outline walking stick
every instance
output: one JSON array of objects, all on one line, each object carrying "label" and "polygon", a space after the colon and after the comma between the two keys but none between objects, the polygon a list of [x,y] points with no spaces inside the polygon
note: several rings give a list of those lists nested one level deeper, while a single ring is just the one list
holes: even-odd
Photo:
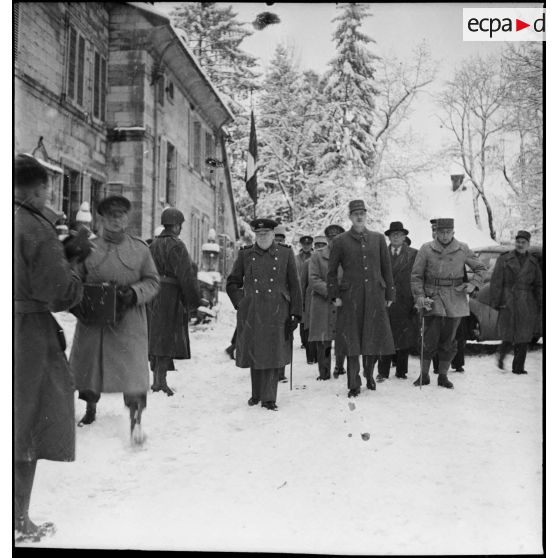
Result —
[{"label": "walking stick", "polygon": [[294,336],[294,332],[291,332],[291,352],[290,371],[290,391],[292,391],[292,382],[293,364],[293,352]]},{"label": "walking stick", "polygon": [[422,372],[423,372],[424,352],[424,308],[420,308],[419,312],[420,322],[420,336],[421,340],[420,361],[420,372],[419,389],[422,390],[422,381],[423,377]]}]

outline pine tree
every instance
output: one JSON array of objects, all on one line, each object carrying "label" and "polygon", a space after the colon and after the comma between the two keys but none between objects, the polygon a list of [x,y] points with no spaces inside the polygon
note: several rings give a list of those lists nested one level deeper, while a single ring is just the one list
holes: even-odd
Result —
[{"label": "pine tree", "polygon": [[173,25],[184,30],[187,34],[189,45],[200,64],[220,92],[224,93],[234,100],[240,94],[245,96],[250,90],[256,87],[257,72],[255,70],[257,62],[256,58],[242,50],[240,45],[244,39],[253,33],[246,28],[246,24],[238,21],[237,16],[232,7],[213,2],[187,2],[178,6],[171,14]]},{"label": "pine tree", "polygon": [[320,136],[319,122],[324,105],[319,88],[319,76],[311,71],[301,72],[294,60],[292,51],[283,45],[278,46],[266,72],[257,106],[257,111],[259,116],[260,160],[263,189],[261,199],[261,207],[282,218],[284,222],[292,223],[304,218],[305,210],[312,211],[316,161],[323,146],[323,140]]},{"label": "pine tree", "polygon": [[342,167],[345,171],[356,177],[365,175],[367,167],[373,164],[373,141],[372,128],[375,103],[374,99],[378,92],[374,82],[375,72],[374,64],[379,58],[370,50],[369,45],[375,41],[360,31],[364,19],[371,15],[368,5],[357,3],[344,3],[337,6],[340,13],[333,21],[339,22],[333,36],[338,55],[329,63],[329,69],[325,76],[325,92],[329,101],[330,142],[321,161],[325,170]]}]

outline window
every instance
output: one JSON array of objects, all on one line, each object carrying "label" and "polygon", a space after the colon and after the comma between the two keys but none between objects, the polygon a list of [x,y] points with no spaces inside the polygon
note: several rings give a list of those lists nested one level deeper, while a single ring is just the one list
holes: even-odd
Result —
[{"label": "window", "polygon": [[107,81],[106,68],[106,59],[101,56],[99,52],[95,51],[94,56],[93,81],[93,106],[92,111],[94,118],[101,120],[105,120],[106,92],[106,85]]},{"label": "window", "polygon": [[66,93],[68,98],[74,101],[81,107],[84,103],[84,89],[85,67],[85,39],[76,31],[74,27],[70,26],[69,28],[67,58],[67,88]]},{"label": "window", "polygon": [[174,100],[174,86],[173,82],[169,80],[166,89],[168,96],[171,101]]},{"label": "window", "polygon": [[93,218],[92,227],[96,230],[97,213],[96,209],[100,201],[107,196],[107,188],[105,184],[99,180],[91,179],[90,206],[91,213]]},{"label": "window", "polygon": [[81,173],[65,167],[64,172],[62,195],[62,210],[66,215],[69,223],[74,224],[76,214],[82,201],[82,178]]},{"label": "window", "polygon": [[157,91],[158,103],[162,106],[164,106],[165,86],[165,78],[163,73],[162,73],[158,76],[157,85]]},{"label": "window", "polygon": [[[215,142],[214,138],[212,134],[206,131],[205,138],[205,161],[209,158],[215,159]],[[204,164],[204,174],[210,181],[213,185],[215,182],[215,168]]]},{"label": "window", "polygon": [[166,180],[165,197],[167,202],[172,206],[176,206],[177,160],[177,155],[175,147],[169,142],[167,142],[166,172]]},{"label": "window", "polygon": [[193,166],[196,171],[201,174],[201,123],[196,121],[193,124]]},{"label": "window", "polygon": [[193,211],[191,215],[191,255],[192,259],[196,264],[200,265],[201,239],[201,223],[200,218],[197,212]]}]

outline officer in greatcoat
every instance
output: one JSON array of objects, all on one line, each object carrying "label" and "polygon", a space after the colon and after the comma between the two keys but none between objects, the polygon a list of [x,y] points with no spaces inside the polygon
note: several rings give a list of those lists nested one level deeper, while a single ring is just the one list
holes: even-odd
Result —
[{"label": "officer in greatcoat", "polygon": [[226,290],[237,313],[236,366],[251,369],[252,396],[247,403],[251,406],[261,403],[265,409],[276,410],[277,384],[283,368],[291,362],[292,333],[300,321],[302,314],[302,297],[293,250],[275,242],[273,230],[278,223],[270,219],[257,218],[250,223],[256,235],[256,241],[254,245],[240,250],[227,281]]},{"label": "officer in greatcoat", "polygon": [[84,281],[92,284],[113,283],[117,290],[117,319],[113,325],[91,325],[79,320],[76,328],[70,358],[80,399],[86,401],[86,412],[79,425],[91,424],[95,419],[97,403],[101,393],[122,392],[130,415],[130,430],[133,443],[140,443],[144,440],[141,428],[141,416],[146,404],[146,397],[149,384],[148,353],[148,338],[146,306],[159,291],[159,275],[148,246],[144,241],[126,233],[131,205],[130,201],[124,196],[114,195],[101,200],[97,208],[101,225],[101,233],[93,242],[94,250],[78,269]]},{"label": "officer in greatcoat", "polygon": [[309,270],[309,282],[312,300],[309,321],[310,328],[309,333],[309,342],[316,343],[319,374],[316,380],[329,380],[331,376],[331,358],[332,342],[335,338],[337,317],[337,307],[333,304],[328,295],[327,282],[327,276],[331,245],[334,238],[344,230],[341,226],[326,229],[326,235],[329,229],[329,236],[317,236],[315,240],[315,251],[310,259]]},{"label": "officer in greatcoat", "polygon": [[[417,308],[424,313],[424,343],[423,352],[424,356],[420,377],[413,384],[417,386],[430,384],[429,370],[432,357],[438,352],[439,364],[438,386],[453,388],[453,384],[448,380],[447,375],[451,361],[456,352],[455,335],[462,317],[469,316],[468,295],[472,294],[482,286],[486,266],[477,258],[467,245],[454,238],[454,220],[450,218],[438,218],[436,224],[436,239],[422,245],[415,259],[411,275],[411,288]],[[466,263],[474,273],[470,282],[464,282],[463,271]]]},{"label": "officer in greatcoat", "polygon": [[[351,229],[337,236],[333,241],[329,260],[327,280],[329,298],[338,308],[336,344],[347,356],[347,364],[349,397],[356,397],[360,392],[361,381],[360,374],[359,355],[363,355],[363,367],[368,389],[374,390],[376,387],[373,376],[374,365],[380,356],[393,354],[395,350],[387,310],[394,298],[394,289],[389,252],[387,245],[382,234],[368,230],[366,226],[366,208],[363,200],[354,200],[349,203],[349,217],[352,223]],[[339,265],[344,273],[340,282],[338,276]]]},{"label": "officer in greatcoat", "polygon": [[306,358],[307,364],[311,365],[317,363],[317,344],[309,340],[310,317],[312,301],[312,293],[309,281],[309,271],[310,259],[306,259],[302,264],[300,268],[300,281],[303,300],[303,315],[300,325],[301,337],[306,354]]},{"label": "officer in greatcoat", "polygon": [[525,370],[525,362],[528,345],[540,328],[540,320],[542,305],[542,274],[538,261],[529,251],[531,235],[527,231],[519,230],[515,239],[515,249],[500,255],[496,262],[490,283],[490,305],[499,311],[498,320],[498,330],[502,342],[499,349],[498,367],[504,370],[504,361],[508,352],[513,349],[514,356],[511,370],[515,374],[528,374]]},{"label": "officer in greatcoat", "polygon": [[14,163],[14,226],[13,263],[14,267],[13,378],[14,442],[13,450],[14,468],[14,521],[17,541],[29,539],[37,541],[53,528],[52,524],[35,525],[29,518],[29,505],[38,460],[75,461],[75,436],[73,380],[64,352],[65,342],[63,330],[50,313],[66,310],[80,302],[83,290],[80,278],[72,269],[69,262],[75,256],[74,247],[75,240],[70,240],[64,247],[58,239],[54,225],[46,216],[45,206],[49,193],[49,181],[46,169],[33,156],[21,154],[16,156]]},{"label": "officer in greatcoat", "polygon": [[201,302],[198,280],[185,244],[178,238],[185,220],[182,212],[175,208],[169,207],[162,212],[161,220],[164,230],[153,241],[150,246],[150,251],[160,276],[161,286],[159,293],[152,301],[148,308],[149,340],[149,357],[153,378],[152,392],[162,391],[171,397],[174,393],[167,383],[167,371],[175,370],[174,359],[190,359],[190,346],[188,332],[188,308],[198,308]]},{"label": "officer in greatcoat", "polygon": [[[392,222],[385,234],[390,240],[389,250],[391,261],[391,265],[395,288],[395,301],[389,308],[390,323],[395,347],[395,355],[396,377],[406,380],[408,369],[408,359],[410,350],[416,347],[418,336],[418,318],[410,285],[412,268],[418,251],[405,243],[408,233],[401,222]],[[380,358],[378,365],[378,374],[376,380],[381,382],[388,378],[391,364],[392,357],[385,355]]]}]

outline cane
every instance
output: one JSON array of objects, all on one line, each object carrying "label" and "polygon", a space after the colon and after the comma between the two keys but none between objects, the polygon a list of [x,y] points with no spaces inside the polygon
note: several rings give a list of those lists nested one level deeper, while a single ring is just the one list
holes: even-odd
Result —
[{"label": "cane", "polygon": [[420,372],[419,389],[422,389],[423,370],[424,354],[424,308],[419,308],[420,326],[420,336],[421,340],[420,361]]},{"label": "cane", "polygon": [[290,337],[291,343],[291,352],[290,371],[290,391],[292,391],[292,385],[293,365],[293,352],[294,336],[294,332],[291,332],[291,339]]}]

